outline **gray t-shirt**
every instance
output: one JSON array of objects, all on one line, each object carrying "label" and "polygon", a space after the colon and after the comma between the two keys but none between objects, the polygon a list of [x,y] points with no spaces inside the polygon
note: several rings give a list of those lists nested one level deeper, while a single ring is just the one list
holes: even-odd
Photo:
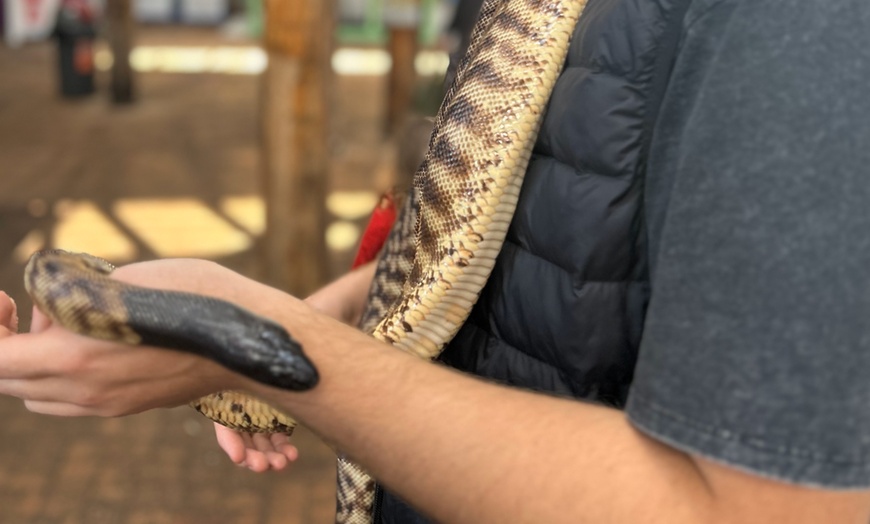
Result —
[{"label": "gray t-shirt", "polygon": [[631,420],[641,430],[680,449],[768,477],[814,486],[847,488],[870,487],[870,3],[866,0],[696,0],[687,13],[684,36],[656,128],[647,177],[647,212],[652,265],[652,295],[634,383],[627,410]]}]

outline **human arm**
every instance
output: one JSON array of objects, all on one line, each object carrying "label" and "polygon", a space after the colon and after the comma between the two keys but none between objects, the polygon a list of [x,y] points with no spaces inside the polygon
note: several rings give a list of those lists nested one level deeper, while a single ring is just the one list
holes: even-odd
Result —
[{"label": "human arm", "polygon": [[365,264],[349,272],[322,288],[316,291],[305,300],[311,307],[335,319],[352,326],[356,326],[362,316],[366,304],[367,294],[373,280],[377,264],[376,260]]},{"label": "human arm", "polygon": [[171,261],[120,268],[118,277],[146,284],[215,293],[283,323],[300,342],[321,371],[322,381],[312,392],[289,393],[259,385],[196,357],[148,348],[127,348],[77,337],[55,326],[35,335],[24,334],[0,342],[0,392],[22,397],[33,411],[63,415],[121,415],[163,405],[176,405],[209,392],[226,388],[247,390],[277,405],[368,468],[391,489],[439,521],[456,522],[594,522],[636,522],[640,514],[650,522],[748,522],[866,522],[868,502],[866,492],[837,493],[790,486],[742,474],[674,450],[636,431],[619,411],[500,387],[404,355],[284,294],[210,264]]},{"label": "human arm", "polygon": [[[676,451],[637,432],[618,411],[503,388],[478,381],[439,367],[435,368],[378,346],[378,351],[355,363],[352,374],[325,385],[321,392],[347,389],[341,398],[355,398],[351,409],[326,395],[302,408],[315,419],[299,417],[324,436],[340,435],[331,443],[368,467],[385,485],[442,522],[497,522],[509,517],[512,522],[636,522],[641,515],[651,522],[866,522],[867,494],[854,496],[815,491],[762,480]],[[349,334],[339,351],[330,353],[338,368],[351,359],[354,351],[362,350],[363,340],[351,340]],[[312,347],[327,347],[327,343],[314,342]],[[367,432],[364,428],[389,428]],[[324,325],[317,333],[330,332]]]}]

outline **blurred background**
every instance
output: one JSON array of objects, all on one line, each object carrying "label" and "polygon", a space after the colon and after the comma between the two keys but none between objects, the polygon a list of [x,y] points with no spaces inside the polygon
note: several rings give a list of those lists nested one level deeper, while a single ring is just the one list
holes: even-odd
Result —
[{"label": "blurred background", "polygon": [[[164,257],[210,258],[252,277],[302,296],[348,269],[371,212],[384,190],[407,184],[431,130],[426,116],[436,112],[450,53],[461,47],[456,0],[0,0],[0,286],[18,301],[24,331],[29,324],[30,302],[22,287],[22,269],[31,252],[50,247],[89,252],[119,264]],[[334,512],[334,455],[302,427],[294,437],[302,456],[288,473],[257,475],[233,466],[215,444],[211,424],[188,408],[161,410],[121,419],[59,419],[29,414],[17,400],[0,398],[0,523],[330,523]]]}]

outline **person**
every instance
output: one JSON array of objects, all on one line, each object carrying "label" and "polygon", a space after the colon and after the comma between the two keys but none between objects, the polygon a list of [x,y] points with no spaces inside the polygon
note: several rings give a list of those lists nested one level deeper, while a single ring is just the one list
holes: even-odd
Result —
[{"label": "person", "polygon": [[[866,523],[870,518],[870,345],[864,324],[870,309],[868,245],[870,186],[863,178],[870,140],[870,102],[862,85],[870,72],[870,6],[858,0],[837,2],[721,0],[591,0],[576,30],[565,71],[556,85],[505,249],[470,319],[436,366],[394,350],[336,319],[353,317],[373,266],[352,273],[305,302],[206,261],[165,260],[120,267],[114,277],[137,284],[220,296],[279,322],[300,341],[321,372],[322,382],[309,392],[276,391],[196,357],[149,347],[125,348],[72,335],[35,312],[32,332],[0,339],[0,394],[18,396],[34,412],[65,416],[117,416],[184,402],[219,389],[246,390],[285,410],[371,472],[394,495],[436,522],[461,522]],[[289,449],[283,441],[246,442],[226,434],[225,449],[266,463]],[[12,319],[13,304],[1,299],[0,319]],[[400,518],[397,504],[384,519]]]}]

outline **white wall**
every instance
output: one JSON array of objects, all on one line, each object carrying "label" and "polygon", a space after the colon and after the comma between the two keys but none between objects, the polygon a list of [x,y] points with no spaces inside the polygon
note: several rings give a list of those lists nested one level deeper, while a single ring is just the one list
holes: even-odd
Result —
[{"label": "white wall", "polygon": [[29,41],[41,40],[47,38],[51,33],[54,27],[58,8],[61,0],[6,0],[4,4],[5,16],[5,39],[8,45],[15,47]]}]

